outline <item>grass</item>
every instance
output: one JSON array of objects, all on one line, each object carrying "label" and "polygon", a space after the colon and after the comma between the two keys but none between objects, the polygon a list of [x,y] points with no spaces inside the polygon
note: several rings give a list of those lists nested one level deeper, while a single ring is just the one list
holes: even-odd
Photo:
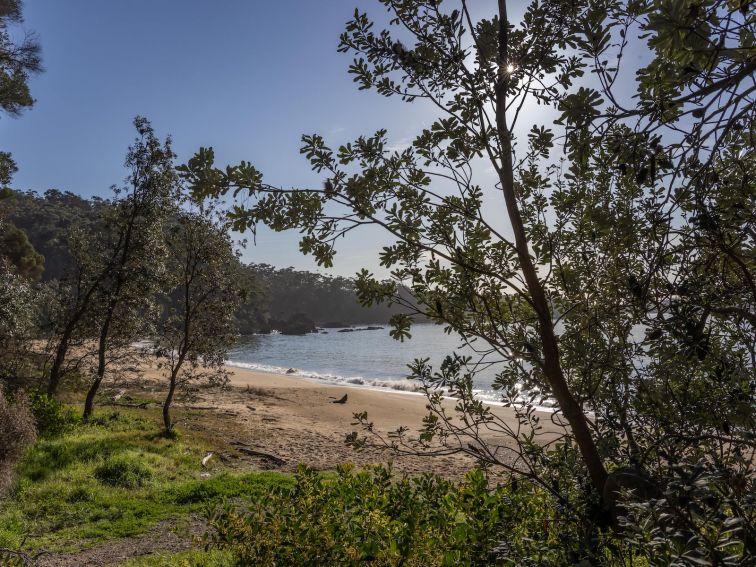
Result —
[{"label": "grass", "polygon": [[[127,410],[116,412],[99,412],[91,422],[77,425],[74,429],[56,438],[41,439],[34,445],[20,465],[18,488],[0,502],[0,547],[31,550],[74,551],[113,539],[139,535],[165,520],[180,522],[197,515],[202,516],[207,507],[227,498],[248,499],[279,486],[292,484],[291,477],[280,473],[239,473],[226,468],[218,459],[212,459],[209,470],[202,469],[199,461],[212,444],[206,439],[186,432],[178,441],[161,436],[158,416],[142,410]],[[207,554],[199,564],[193,551],[174,563],[144,559],[128,565],[225,565],[223,554]]]}]

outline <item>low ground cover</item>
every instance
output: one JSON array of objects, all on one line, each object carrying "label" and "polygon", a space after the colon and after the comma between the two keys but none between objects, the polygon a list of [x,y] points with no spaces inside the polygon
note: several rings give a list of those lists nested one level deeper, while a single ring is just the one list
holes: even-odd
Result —
[{"label": "low ground cover", "polygon": [[151,412],[124,409],[118,411],[102,410],[90,422],[75,424],[62,434],[41,438],[29,451],[19,467],[17,487],[0,502],[0,548],[58,551],[75,551],[115,539],[136,536],[167,520],[177,525],[191,517],[205,518],[205,509],[225,499],[249,500],[264,492],[291,484],[291,477],[285,474],[264,472],[238,473],[215,459],[205,469],[200,461],[210,445],[208,440],[188,432],[178,439],[167,439],[160,435],[159,417]]}]

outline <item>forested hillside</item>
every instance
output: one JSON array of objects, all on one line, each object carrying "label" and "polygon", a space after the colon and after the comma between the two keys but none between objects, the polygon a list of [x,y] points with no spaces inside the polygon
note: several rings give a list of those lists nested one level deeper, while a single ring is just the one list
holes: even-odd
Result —
[{"label": "forested hillside", "polygon": [[[299,321],[297,327],[304,330],[315,325],[332,325],[343,326],[370,323],[386,323],[394,311],[386,305],[364,308],[357,302],[354,280],[287,268],[280,269],[270,265],[251,263],[240,268],[247,280],[248,298],[236,314],[241,334],[268,332],[274,329],[289,328],[290,322]],[[49,281],[64,278],[73,264],[68,244],[72,229],[96,228],[98,209],[108,206],[108,202],[100,198],[86,199],[70,192],[50,190],[41,195],[33,192],[16,192],[2,203],[8,223],[3,231],[11,234],[12,227],[26,235],[30,244],[44,259],[41,281]]]}]

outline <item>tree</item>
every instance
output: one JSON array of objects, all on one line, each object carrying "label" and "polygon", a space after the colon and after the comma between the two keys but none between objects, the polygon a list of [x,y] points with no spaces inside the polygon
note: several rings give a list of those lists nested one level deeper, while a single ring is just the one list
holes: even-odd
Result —
[{"label": "tree", "polygon": [[[11,27],[23,23],[21,0],[7,0],[0,3],[0,110],[11,116],[18,116],[22,110],[32,106],[34,101],[29,91],[28,82],[30,75],[41,72],[40,47],[33,34],[26,34],[23,40],[17,43],[11,35]],[[29,243],[24,233],[6,221],[0,228],[0,256],[8,258],[20,273],[36,279],[40,277],[44,260]],[[17,172],[17,167],[10,153],[0,151],[0,200],[4,200],[11,195],[5,188],[11,181],[13,174]]]},{"label": "tree", "polygon": [[127,189],[115,189],[115,198],[105,206],[99,208],[100,221],[93,231],[74,227],[69,236],[69,247],[74,258],[74,267],[65,279],[58,284],[58,307],[53,309],[54,329],[48,394],[54,395],[66,370],[66,361],[72,341],[96,338],[96,364],[85,404],[84,415],[89,416],[92,411],[94,398],[109,366],[123,365],[133,352],[129,345],[134,341],[147,335],[151,304],[155,292],[162,282],[164,250],[163,246],[162,223],[173,205],[176,191],[170,142],[161,143],[146,120],[139,117],[134,122],[138,136],[127,156],[126,165],[130,170]]},{"label": "tree", "polygon": [[120,365],[134,356],[133,342],[148,336],[155,296],[165,281],[165,261],[166,251],[163,238],[163,224],[169,215],[174,213],[178,194],[170,138],[162,145],[147,120],[138,117],[134,122],[139,137],[127,154],[126,165],[130,170],[129,189],[116,190],[116,198],[110,208],[104,209],[102,225],[108,227],[96,244],[97,250],[104,251],[97,260],[98,282],[94,306],[98,331],[97,364],[85,402],[84,417],[89,417],[93,410],[94,399],[109,366]]},{"label": "tree", "polygon": [[[639,499],[684,486],[675,479],[699,462],[715,475],[746,480],[724,488],[738,525],[752,525],[753,507],[746,496],[753,486],[754,326],[754,185],[754,21],[745,2],[667,0],[655,3],[602,1],[529,3],[519,23],[508,19],[506,0],[499,0],[493,16],[475,21],[467,2],[381,0],[398,32],[378,31],[367,15],[358,10],[342,35],[339,50],[356,54],[350,70],[360,88],[438,109],[439,119],[418,134],[409,149],[391,150],[384,129],[332,150],[319,135],[304,135],[302,153],[325,179],[322,188],[281,188],[264,182],[262,174],[246,161],[228,170],[215,168],[212,149],[203,149],[180,170],[197,196],[246,193],[249,204],[237,204],[230,217],[238,231],[264,223],[277,230],[301,229],[301,249],[329,267],[338,238],[366,223],[380,226],[396,239],[380,253],[380,264],[391,270],[391,281],[378,281],[366,270],[359,275],[358,290],[364,303],[391,301],[407,304],[396,294],[401,281],[413,291],[420,312],[457,334],[500,370],[495,384],[520,423],[512,429],[472,395],[476,362],[452,354],[438,370],[421,360],[412,364],[412,374],[424,383],[431,410],[418,440],[401,428],[388,443],[401,450],[466,450],[485,464],[529,479],[553,495],[556,509],[585,516],[586,532],[578,547],[584,553],[594,526],[606,525],[607,517],[596,512],[598,502],[619,516],[618,495],[631,488]],[[685,508],[669,504],[680,539],[680,557],[717,562],[728,553],[740,560],[755,554],[751,528],[735,529],[724,547],[705,536],[724,530],[718,520],[684,523]],[[552,419],[565,430],[558,441],[542,441],[536,404],[540,397],[554,397],[559,408]],[[649,64],[639,69],[623,67],[628,52],[645,50],[637,36],[647,39]],[[394,337],[410,337],[410,318],[396,316]],[[459,400],[451,414],[441,403],[442,388]],[[486,431],[513,439],[514,448],[488,440]],[[370,432],[367,415],[357,415]]]},{"label": "tree", "polygon": [[[27,33],[20,42],[15,41],[11,34],[11,27],[23,23],[21,0],[4,0],[0,5],[0,109],[11,116],[18,116],[23,110],[32,106],[34,102],[29,89],[28,82],[30,75],[38,73],[42,71],[40,52],[40,47],[34,35]],[[10,181],[17,168],[9,152],[0,152],[0,184],[7,185]]]},{"label": "tree", "polygon": [[86,199],[72,193],[51,189],[41,195],[31,192],[8,192],[12,195],[4,204],[6,221],[24,232],[36,251],[44,257],[44,271],[41,278],[45,281],[62,279],[75,263],[73,259],[67,242],[69,233],[73,229],[96,232],[102,231],[101,220],[101,207],[107,206],[107,202],[97,197]]},{"label": "tree", "polygon": [[35,280],[40,279],[44,269],[44,257],[36,251],[34,247],[29,240],[26,233],[12,224],[5,222],[0,227],[0,253],[4,258],[8,260],[18,273],[23,276]]},{"label": "tree", "polygon": [[166,435],[171,434],[174,424],[169,413],[177,391],[192,383],[226,384],[227,378],[224,366],[228,349],[236,338],[235,315],[244,295],[240,285],[240,265],[226,224],[215,219],[212,207],[191,211],[182,211],[168,231],[168,248],[171,253],[170,270],[175,276],[175,287],[166,302],[166,311],[157,330],[155,341],[155,351],[161,368],[165,368],[168,374],[169,388],[163,407],[163,417]]}]

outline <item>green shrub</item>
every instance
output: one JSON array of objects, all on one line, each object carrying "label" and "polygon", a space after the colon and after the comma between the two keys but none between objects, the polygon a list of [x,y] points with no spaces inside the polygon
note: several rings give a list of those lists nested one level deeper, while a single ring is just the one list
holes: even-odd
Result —
[{"label": "green shrub", "polygon": [[137,488],[145,485],[152,479],[152,473],[151,469],[142,464],[123,457],[115,457],[107,460],[101,465],[94,470],[94,475],[97,480],[104,484],[117,487],[126,488]]},{"label": "green shrub", "polygon": [[262,498],[246,513],[228,505],[218,508],[211,520],[212,529],[211,544],[235,554],[239,565],[336,565],[369,563],[375,565],[488,565],[494,561],[494,550],[500,538],[509,502],[502,489],[490,491],[482,471],[473,471],[458,485],[433,475],[394,480],[389,469],[375,466],[356,473],[350,466],[339,467],[336,479],[325,479],[309,469],[299,468],[294,489],[277,491]]},{"label": "green shrub", "polygon": [[78,418],[71,408],[67,407],[57,400],[45,394],[35,390],[31,395],[31,408],[36,424],[37,431],[39,436],[45,438],[57,437],[70,430],[78,422]]},{"label": "green shrub", "polygon": [[228,504],[217,506],[210,518],[210,531],[206,537],[208,547],[231,553],[239,565],[318,565],[424,566],[476,566],[489,565],[514,566],[615,565],[648,565],[617,538],[586,526],[580,515],[569,509],[564,498],[540,485],[523,480],[493,489],[482,470],[471,470],[462,482],[456,483],[432,474],[396,479],[385,467],[370,467],[358,472],[350,466],[341,466],[334,477],[324,477],[302,466],[296,474],[294,488],[273,490],[240,507]]},{"label": "green shrub", "polygon": [[708,565],[729,566],[756,565],[756,478],[748,474],[750,457],[740,458],[730,463],[730,471],[725,472],[714,464],[704,461],[693,463],[678,463],[670,466],[670,481],[658,498],[647,501],[635,501],[631,498],[626,505],[627,516],[620,518],[624,539],[647,558],[652,565]]}]

